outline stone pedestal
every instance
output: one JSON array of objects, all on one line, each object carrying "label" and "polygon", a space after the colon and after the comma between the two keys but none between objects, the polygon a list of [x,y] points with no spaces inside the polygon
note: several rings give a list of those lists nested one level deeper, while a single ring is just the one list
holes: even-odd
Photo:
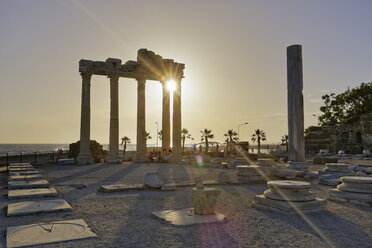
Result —
[{"label": "stone pedestal", "polygon": [[337,185],[337,189],[333,189],[329,190],[329,195],[328,199],[331,200],[341,201],[353,203],[361,205],[372,206],[372,177],[345,176],[340,179],[343,184]]},{"label": "stone pedestal", "polygon": [[334,186],[339,184],[339,181],[340,177],[345,176],[353,176],[357,174],[357,173],[353,171],[349,168],[349,164],[343,163],[326,163],[326,168],[322,169],[324,170],[318,172],[319,176],[319,184],[322,184]]},{"label": "stone pedestal", "polygon": [[302,55],[302,49],[301,45],[293,45],[288,47],[287,48],[287,80],[288,102],[288,154],[289,162],[287,166],[289,169],[302,170],[307,170],[308,166],[306,165],[305,154],[304,129],[304,122],[303,89]]},{"label": "stone pedestal", "polygon": [[194,210],[195,214],[204,215],[209,215],[214,214],[215,210],[215,207],[217,199],[220,194],[221,191],[217,189],[213,188],[202,188],[204,189],[193,188],[192,193],[192,198]]},{"label": "stone pedestal", "polygon": [[264,183],[266,182],[265,178],[266,174],[265,167],[257,166],[249,165],[251,166],[245,165],[238,165],[236,168],[236,174],[238,182],[256,184],[260,183]]},{"label": "stone pedestal", "polygon": [[259,206],[265,208],[281,210],[291,212],[312,211],[321,209],[325,206],[326,202],[325,200],[322,200],[315,197],[310,190],[311,188],[311,184],[306,182],[298,181],[278,180],[276,181],[269,181],[267,184],[269,189],[265,191],[263,195],[259,195],[255,196],[255,206]]}]

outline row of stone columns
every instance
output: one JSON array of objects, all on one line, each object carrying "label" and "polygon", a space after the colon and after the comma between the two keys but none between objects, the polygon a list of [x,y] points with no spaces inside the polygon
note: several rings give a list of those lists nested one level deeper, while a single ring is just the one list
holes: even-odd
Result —
[{"label": "row of stone columns", "polygon": [[[78,164],[89,164],[93,163],[90,152],[90,82],[92,74],[88,73],[82,73],[82,93],[81,116],[80,143],[80,152],[77,158]],[[118,87],[119,77],[113,74],[110,78],[110,131],[109,144],[108,163],[120,163],[119,148],[119,102]],[[137,144],[135,160],[138,162],[144,162],[147,160],[146,137],[146,107],[145,90],[146,80],[142,78],[137,78]],[[181,82],[177,80],[177,87],[173,95],[173,151],[172,160],[178,162],[181,157]],[[170,149],[170,93],[166,88],[166,82],[162,82],[163,91],[162,136],[162,149]]]}]

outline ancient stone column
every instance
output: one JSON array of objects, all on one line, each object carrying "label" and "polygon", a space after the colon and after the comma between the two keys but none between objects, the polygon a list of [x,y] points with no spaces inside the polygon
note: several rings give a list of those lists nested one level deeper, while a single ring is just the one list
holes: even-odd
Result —
[{"label": "ancient stone column", "polygon": [[108,162],[111,163],[121,163],[121,160],[119,156],[119,108],[118,87],[119,77],[117,76],[109,76],[110,80],[110,97],[111,101],[110,110],[110,122],[109,145]]},{"label": "ancient stone column", "polygon": [[77,160],[78,164],[92,164],[93,162],[90,152],[90,82],[92,74],[86,73],[81,73],[82,79],[82,90],[81,113],[81,117],[80,140],[80,151]]},{"label": "ancient stone column", "polygon": [[170,148],[170,92],[167,88],[166,86],[166,82],[162,82],[163,93],[162,108],[162,149],[166,149],[168,151]]},{"label": "ancient stone column", "polygon": [[136,144],[137,142],[136,159],[135,157],[136,162],[144,162],[147,160],[146,157],[146,139],[145,134],[146,130],[145,123],[145,88],[146,80],[144,79],[137,79],[138,85],[137,107],[137,139]]},{"label": "ancient stone column", "polygon": [[304,123],[303,90],[303,81],[302,58],[302,50],[301,45],[293,45],[288,47],[287,48],[287,77],[288,111],[288,140],[289,144],[288,155],[288,163],[287,167],[291,169],[307,170],[308,167],[306,163],[305,156],[304,127]]},{"label": "ancient stone column", "polygon": [[181,150],[181,80],[177,80],[179,81],[176,81],[176,89],[173,94],[173,122],[172,147],[173,148],[172,153],[173,151],[172,160],[174,162],[178,162],[180,161],[182,157]]}]

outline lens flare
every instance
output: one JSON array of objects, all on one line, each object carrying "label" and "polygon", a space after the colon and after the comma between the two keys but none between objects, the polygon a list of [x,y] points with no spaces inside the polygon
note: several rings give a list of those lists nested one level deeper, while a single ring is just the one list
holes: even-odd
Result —
[{"label": "lens flare", "polygon": [[167,86],[166,86],[169,91],[172,92],[176,90],[176,82],[174,80],[170,80],[168,81],[167,82]]}]

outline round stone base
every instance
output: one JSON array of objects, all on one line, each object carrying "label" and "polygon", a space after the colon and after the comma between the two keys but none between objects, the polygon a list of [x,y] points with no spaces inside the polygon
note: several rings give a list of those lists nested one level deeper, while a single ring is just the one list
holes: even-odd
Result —
[{"label": "round stone base", "polygon": [[326,200],[321,199],[317,198],[315,200],[300,202],[294,202],[282,201],[270,199],[266,197],[263,195],[258,195],[254,197],[255,201],[253,205],[253,206],[261,208],[263,208],[271,210],[279,210],[289,212],[295,212],[299,213],[304,212],[315,211],[324,210],[326,205]]}]

